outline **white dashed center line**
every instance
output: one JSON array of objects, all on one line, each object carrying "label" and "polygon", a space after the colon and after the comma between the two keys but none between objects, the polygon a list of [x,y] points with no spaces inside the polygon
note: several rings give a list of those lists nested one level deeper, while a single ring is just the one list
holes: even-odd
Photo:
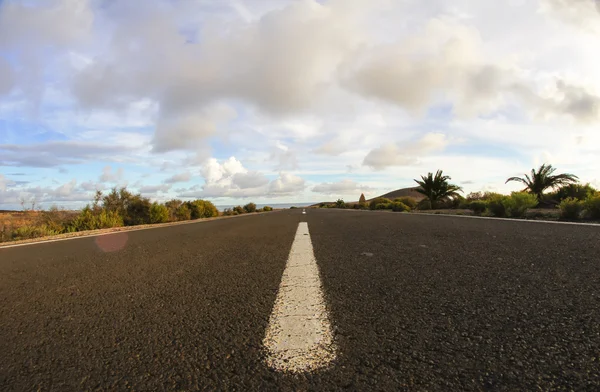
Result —
[{"label": "white dashed center line", "polygon": [[297,373],[313,371],[325,367],[335,359],[335,350],[329,317],[326,308],[318,268],[314,254],[307,223],[302,221],[298,227],[281,282],[264,340],[264,345],[267,350],[267,364],[275,370]]}]

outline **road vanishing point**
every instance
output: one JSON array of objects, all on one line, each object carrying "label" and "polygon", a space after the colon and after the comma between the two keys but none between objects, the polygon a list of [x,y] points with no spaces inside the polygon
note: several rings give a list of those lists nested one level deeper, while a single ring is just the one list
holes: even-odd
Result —
[{"label": "road vanishing point", "polygon": [[309,390],[392,391],[600,391],[600,227],[347,210],[298,209],[219,220],[0,249],[0,391],[169,391],[305,391]]}]

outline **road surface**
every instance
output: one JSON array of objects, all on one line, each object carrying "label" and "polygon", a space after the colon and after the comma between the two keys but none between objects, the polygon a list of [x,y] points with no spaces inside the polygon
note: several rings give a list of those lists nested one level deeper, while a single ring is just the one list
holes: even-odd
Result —
[{"label": "road surface", "polygon": [[[406,390],[417,391],[600,390],[600,227],[516,222],[392,213],[328,210],[290,210],[231,219],[0,249],[0,391],[152,390]],[[319,355],[319,361],[281,358],[284,335],[295,335],[290,344],[301,344],[303,334],[311,335],[319,344],[298,355]],[[311,319],[304,323],[302,317],[310,307]]]}]

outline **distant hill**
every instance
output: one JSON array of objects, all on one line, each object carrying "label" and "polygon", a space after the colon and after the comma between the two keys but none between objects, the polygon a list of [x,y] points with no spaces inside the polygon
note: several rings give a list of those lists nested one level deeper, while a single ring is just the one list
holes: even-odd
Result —
[{"label": "distant hill", "polygon": [[[410,188],[405,188],[386,193],[386,194],[369,199],[367,199],[367,202],[379,197],[387,198],[393,200],[400,197],[407,197],[405,196],[411,197],[419,201],[425,198],[423,195],[415,191],[416,187]],[[317,207],[321,204],[332,204],[336,201],[330,201],[328,202],[323,202],[314,204],[309,207]],[[352,205],[358,203],[358,201],[350,201],[345,204]]]},{"label": "distant hill", "polygon": [[[414,187],[410,188],[405,188],[396,190],[377,197],[387,198],[391,200],[401,197],[410,197],[414,198],[418,201],[422,200],[425,196],[415,191],[419,187]],[[367,200],[369,201],[374,199],[374,198]]]}]

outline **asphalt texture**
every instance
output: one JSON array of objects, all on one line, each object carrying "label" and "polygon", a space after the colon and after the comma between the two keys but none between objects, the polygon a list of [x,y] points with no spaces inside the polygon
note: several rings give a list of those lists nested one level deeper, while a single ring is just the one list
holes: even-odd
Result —
[{"label": "asphalt texture", "polygon": [[[308,209],[306,216],[295,210],[12,248],[0,250],[0,391],[157,390],[271,390],[546,391],[557,390],[600,391],[600,227],[530,223],[391,213]],[[302,220],[308,223],[333,328],[338,357],[329,368],[305,374],[294,375],[273,371],[266,366],[262,342],[296,229]]]}]

